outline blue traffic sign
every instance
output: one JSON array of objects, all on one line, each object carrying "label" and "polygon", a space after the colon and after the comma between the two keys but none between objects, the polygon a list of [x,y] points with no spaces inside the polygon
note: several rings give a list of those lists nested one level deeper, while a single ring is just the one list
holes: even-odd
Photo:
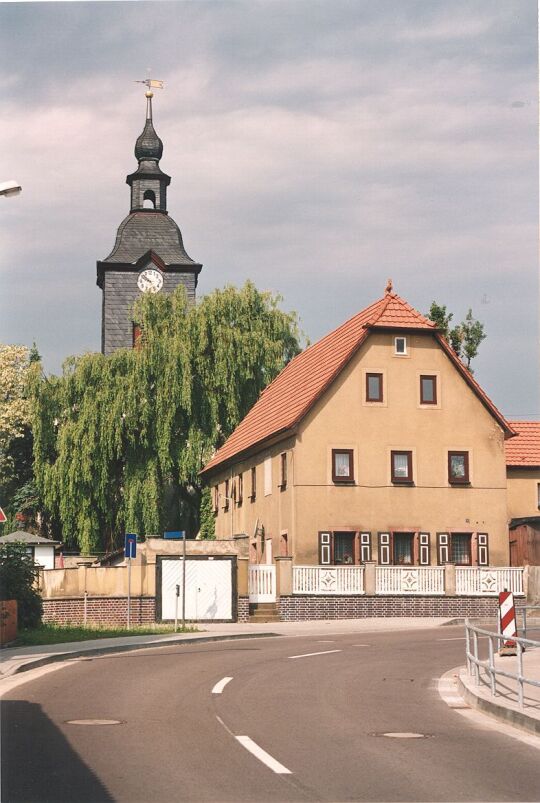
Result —
[{"label": "blue traffic sign", "polygon": [[164,534],[164,539],[177,540],[181,540],[185,538],[185,531],[165,531]]},{"label": "blue traffic sign", "polygon": [[137,534],[131,534],[125,533],[125,558],[136,558],[136,550]]}]

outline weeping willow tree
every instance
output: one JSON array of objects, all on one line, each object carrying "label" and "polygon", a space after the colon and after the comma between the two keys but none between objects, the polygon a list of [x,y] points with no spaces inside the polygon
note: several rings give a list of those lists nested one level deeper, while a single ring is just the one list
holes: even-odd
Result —
[{"label": "weeping willow tree", "polygon": [[249,282],[241,290],[229,287],[206,296],[194,307],[188,307],[182,288],[171,294],[142,295],[133,313],[143,332],[137,348],[118,351],[109,356],[90,354],[66,360],[62,377],[44,377],[36,365],[30,385],[34,439],[34,468],[36,481],[47,510],[61,523],[64,542],[87,553],[108,550],[120,544],[124,530],[148,535],[182,527],[192,534],[198,530],[202,491],[197,473],[256,401],[261,391],[299,350],[300,335],[295,314],[279,310],[279,298],[259,291]]}]

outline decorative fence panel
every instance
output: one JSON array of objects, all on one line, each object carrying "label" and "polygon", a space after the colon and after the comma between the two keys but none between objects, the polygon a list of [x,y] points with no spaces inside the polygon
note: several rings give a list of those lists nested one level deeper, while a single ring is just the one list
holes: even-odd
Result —
[{"label": "decorative fence panel", "polygon": [[376,594],[444,595],[445,591],[444,576],[444,567],[404,567],[400,566],[384,567],[376,566]]},{"label": "decorative fence panel", "polygon": [[276,570],[274,565],[259,564],[249,566],[249,602],[276,602]]},{"label": "decorative fence panel", "polygon": [[500,591],[507,590],[518,596],[524,596],[523,581],[523,567],[488,567],[484,568],[466,567],[456,567],[456,594],[466,596],[496,596]]},{"label": "decorative fence panel", "polygon": [[333,567],[323,566],[293,566],[293,594],[328,595],[345,595],[364,594],[364,566],[337,566]]}]

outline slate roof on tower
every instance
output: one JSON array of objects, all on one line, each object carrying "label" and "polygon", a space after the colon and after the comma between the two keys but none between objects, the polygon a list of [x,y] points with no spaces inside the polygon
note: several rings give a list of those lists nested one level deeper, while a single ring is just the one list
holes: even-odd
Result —
[{"label": "slate roof on tower", "polygon": [[434,323],[425,317],[394,292],[390,281],[385,295],[295,357],[262,393],[258,400],[228,439],[202,470],[203,474],[227,463],[269,440],[290,434],[348,363],[373,330],[397,330],[424,331],[432,334],[472,390],[502,428],[507,438],[516,434],[508,423],[453,351]]},{"label": "slate roof on tower", "polygon": [[174,220],[165,214],[153,211],[139,211],[130,213],[119,226],[114,247],[111,253],[103,261],[111,263],[129,263],[133,264],[150,249],[157,253],[166,266],[172,264],[199,267],[188,255],[184,249],[181,232]]},{"label": "slate roof on tower", "polygon": [[505,444],[506,460],[507,467],[520,467],[527,468],[540,467],[540,422],[520,421],[511,421],[510,423],[513,429],[517,432],[517,436]]}]

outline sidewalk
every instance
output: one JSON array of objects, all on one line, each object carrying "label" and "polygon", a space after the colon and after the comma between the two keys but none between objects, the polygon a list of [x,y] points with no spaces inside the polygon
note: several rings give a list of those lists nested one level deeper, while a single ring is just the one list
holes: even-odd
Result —
[{"label": "sidewalk", "polygon": [[[489,676],[481,667],[480,672],[480,681],[478,685],[474,674],[469,675],[465,666],[460,670],[459,681],[460,694],[470,705],[485,713],[506,723],[540,736],[540,687],[524,683],[524,706],[520,709],[518,701],[518,681],[501,676],[496,676],[496,695],[492,696]],[[523,654],[523,676],[540,682],[540,648],[530,648]],[[496,655],[494,660],[495,668],[518,674],[517,657]]]},{"label": "sidewalk", "polygon": [[381,619],[319,620],[299,622],[274,622],[265,624],[233,623],[216,624],[208,623],[199,625],[201,632],[191,633],[132,636],[27,647],[3,648],[0,652],[0,687],[2,679],[51,663],[77,657],[115,652],[121,652],[168,644],[264,637],[296,637],[325,634],[343,634],[361,632],[376,632],[409,629],[428,629],[449,623],[451,619],[431,618],[413,618],[398,617]]}]

